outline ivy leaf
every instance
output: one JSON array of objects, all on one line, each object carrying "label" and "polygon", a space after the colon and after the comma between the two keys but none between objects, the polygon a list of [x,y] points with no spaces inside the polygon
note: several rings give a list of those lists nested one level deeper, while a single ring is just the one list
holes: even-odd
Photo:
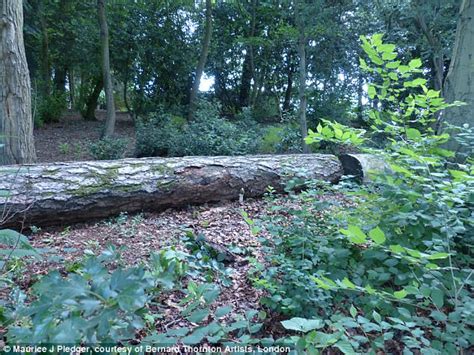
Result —
[{"label": "ivy leaf", "polygon": [[190,322],[197,323],[198,323],[204,320],[209,314],[209,310],[207,309],[198,309],[190,314],[187,318]]},{"label": "ivy leaf", "polygon": [[363,231],[357,226],[353,225],[349,225],[347,230],[343,229],[340,230],[340,232],[347,236],[348,236],[349,240],[354,243],[357,244],[362,244],[366,242],[367,237]]},{"label": "ivy leaf", "polygon": [[373,311],[372,315],[374,320],[378,323],[381,323],[382,320],[380,314],[375,311]]},{"label": "ivy leaf", "polygon": [[435,306],[439,308],[443,307],[444,303],[444,292],[441,290],[437,288],[436,288],[431,291],[431,297]]},{"label": "ivy leaf", "polygon": [[405,298],[408,294],[406,290],[402,289],[402,290],[394,292],[393,294],[395,298],[400,299],[401,299]]},{"label": "ivy leaf", "polygon": [[412,60],[409,63],[409,67],[413,69],[414,69],[418,68],[422,66],[422,62],[421,59],[417,58]]},{"label": "ivy leaf", "polygon": [[355,318],[357,314],[357,309],[352,305],[351,304],[350,310],[349,310],[352,317]]},{"label": "ivy leaf", "polygon": [[418,129],[412,128],[408,128],[406,131],[407,138],[411,139],[412,140],[418,140],[422,138],[421,133]]},{"label": "ivy leaf", "polygon": [[220,318],[226,315],[232,311],[233,309],[233,307],[229,305],[225,306],[223,306],[218,308],[215,313],[215,317],[218,318]]},{"label": "ivy leaf", "polygon": [[374,86],[370,85],[369,84],[368,91],[368,95],[370,99],[374,99],[376,95],[376,90]]},{"label": "ivy leaf", "polygon": [[350,289],[355,289],[356,287],[356,285],[350,281],[346,276],[342,281],[341,283],[346,287]]},{"label": "ivy leaf", "polygon": [[447,253],[442,252],[439,252],[432,254],[427,257],[427,259],[432,260],[444,259],[448,257],[450,255]]},{"label": "ivy leaf", "polygon": [[384,233],[378,226],[370,231],[369,232],[369,237],[377,244],[383,244],[386,240],[386,238]]},{"label": "ivy leaf", "polygon": [[181,340],[184,344],[191,345],[197,344],[201,342],[208,333],[208,328],[206,327],[202,327],[194,330],[194,332],[187,336],[181,339]]},{"label": "ivy leaf", "polygon": [[341,340],[336,343],[333,345],[337,348],[344,354],[355,354],[355,351],[350,342],[346,340]]},{"label": "ivy leaf", "polygon": [[296,317],[293,318],[285,321],[282,321],[281,323],[285,329],[289,330],[293,330],[303,332],[305,333],[315,329],[320,329],[324,326],[324,322],[320,319],[308,319]]}]

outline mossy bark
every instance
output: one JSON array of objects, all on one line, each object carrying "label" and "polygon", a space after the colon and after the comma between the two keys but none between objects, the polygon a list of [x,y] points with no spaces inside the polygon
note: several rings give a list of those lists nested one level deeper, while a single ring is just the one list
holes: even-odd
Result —
[{"label": "mossy bark", "polygon": [[342,174],[342,166],[335,155],[301,155],[218,157],[150,158],[101,161],[58,163],[37,165],[11,166],[0,168],[0,192],[9,191],[9,195],[0,194],[0,210],[7,211],[3,226],[18,225],[23,222],[39,226],[46,225],[58,225],[92,220],[112,216],[124,211],[135,212],[146,210],[161,210],[171,207],[178,207],[209,202],[238,199],[242,189],[246,197],[257,197],[264,194],[268,186],[272,186],[278,191],[282,191],[286,176],[297,172],[311,178],[317,178],[335,183]]}]

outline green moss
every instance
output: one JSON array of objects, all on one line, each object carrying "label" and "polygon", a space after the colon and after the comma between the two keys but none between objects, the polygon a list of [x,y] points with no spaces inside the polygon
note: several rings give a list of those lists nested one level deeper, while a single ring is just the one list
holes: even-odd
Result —
[{"label": "green moss", "polygon": [[165,163],[161,164],[155,164],[151,166],[151,170],[154,172],[156,172],[162,175],[170,175],[174,174],[174,169],[171,168]]},{"label": "green moss", "polygon": [[86,177],[95,179],[98,183],[99,185],[103,186],[107,186],[111,187],[114,180],[119,176],[118,167],[110,167],[106,168],[105,173],[99,173],[91,171],[90,173],[86,175]]}]

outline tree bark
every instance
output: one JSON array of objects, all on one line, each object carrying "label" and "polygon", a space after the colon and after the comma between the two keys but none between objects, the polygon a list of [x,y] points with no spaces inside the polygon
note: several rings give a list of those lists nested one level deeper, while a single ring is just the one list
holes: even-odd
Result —
[{"label": "tree bark", "polygon": [[1,34],[0,47],[1,64],[0,69],[0,164],[17,164],[30,163],[36,160],[35,148],[33,138],[33,123],[31,103],[31,86],[28,67],[25,52],[23,33],[23,6],[22,1],[14,0],[1,0],[0,29]]},{"label": "tree bark", "polygon": [[[449,69],[444,86],[444,95],[447,102],[460,101],[465,102],[466,106],[455,107],[447,109],[443,115],[446,122],[454,125],[461,126],[467,122],[471,127],[474,125],[474,27],[474,0],[463,0],[460,9],[460,15],[457,27],[454,49]],[[451,141],[448,146],[453,149],[458,149],[459,147],[455,141]]]},{"label": "tree bark", "polygon": [[196,106],[196,100],[199,89],[201,79],[207,60],[211,40],[212,32],[212,0],[206,0],[205,21],[205,32],[202,44],[201,52],[197,67],[193,84],[190,95],[188,116],[188,120],[192,120],[195,112]]},{"label": "tree bark", "polygon": [[304,141],[307,135],[307,124],[306,111],[307,107],[306,84],[307,77],[306,54],[306,42],[307,40],[304,31],[304,26],[302,16],[302,7],[301,0],[299,0],[297,6],[296,22],[297,22],[299,34],[298,39],[298,52],[300,61],[299,66],[299,115],[300,127],[302,139],[302,145],[303,153],[309,153],[309,149],[308,145]]},{"label": "tree bark", "polygon": [[69,88],[70,106],[73,111],[74,110],[75,104],[75,80],[73,67],[68,70],[68,82]]},{"label": "tree bark", "polygon": [[239,104],[240,108],[248,107],[250,102],[250,96],[252,77],[252,72],[250,62],[250,54],[248,51],[245,56],[242,68],[240,88],[239,89]]},{"label": "tree bark", "polygon": [[444,72],[444,60],[442,52],[442,47],[438,37],[436,37],[428,27],[424,18],[422,14],[418,13],[415,18],[416,22],[420,28],[426,39],[428,43],[431,47],[432,55],[431,57],[434,83],[435,90],[443,90]]},{"label": "tree bark", "polygon": [[97,0],[98,8],[98,13],[100,28],[101,47],[102,63],[102,69],[104,88],[105,88],[107,113],[103,137],[109,137],[113,136],[115,128],[116,116],[113,92],[113,85],[110,66],[109,39],[109,33],[106,14],[105,4],[106,0]]},{"label": "tree bark", "polygon": [[95,113],[95,111],[97,107],[99,97],[101,92],[103,88],[103,78],[100,76],[95,79],[95,81],[93,91],[92,91],[87,100],[85,109],[82,113],[82,115],[85,120],[92,121],[96,120]]},{"label": "tree bark", "polygon": [[0,211],[7,210],[9,218],[3,227],[13,225],[26,218],[26,224],[51,225],[84,221],[112,216],[124,211],[135,212],[146,210],[158,210],[217,201],[238,199],[243,189],[245,197],[255,197],[263,195],[269,185],[282,192],[285,179],[295,173],[304,173],[307,178],[317,178],[335,183],[342,176],[342,167],[337,157],[330,155],[309,154],[307,155],[274,155],[221,157],[151,158],[43,164],[0,168],[0,190],[10,190],[10,195],[6,197],[0,193]]},{"label": "tree bark", "polygon": [[49,51],[49,38],[47,28],[46,18],[44,12],[44,3],[40,2],[39,14],[41,31],[41,45],[40,68],[41,76],[40,87],[40,91],[44,99],[46,97],[50,94],[51,66]]},{"label": "tree bark", "polygon": [[292,59],[289,53],[288,56],[288,63],[287,82],[287,86],[285,90],[284,100],[283,104],[282,109],[283,112],[287,112],[290,110],[291,104],[292,93],[293,85],[293,79],[294,69],[292,63],[291,64]]}]

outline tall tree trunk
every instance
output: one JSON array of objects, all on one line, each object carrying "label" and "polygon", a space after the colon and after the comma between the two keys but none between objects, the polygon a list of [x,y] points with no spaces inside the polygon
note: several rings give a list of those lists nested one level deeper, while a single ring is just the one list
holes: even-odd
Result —
[{"label": "tall tree trunk", "polygon": [[[251,73],[253,81],[253,87],[251,91],[250,98],[250,105],[252,108],[255,104],[256,92],[257,85],[256,80],[256,71],[255,62],[254,47],[251,43],[248,47],[249,52],[249,56]],[[252,0],[251,15],[250,37],[252,38],[255,36],[256,26],[256,15],[258,4],[258,0]]]},{"label": "tall tree trunk", "polygon": [[17,164],[30,163],[36,160],[35,148],[33,138],[33,122],[31,106],[31,85],[25,51],[23,35],[23,2],[18,0],[1,0],[0,30],[1,34],[0,47],[1,64],[0,69],[0,164]]},{"label": "tall tree trunk", "polygon": [[105,4],[106,0],[97,0],[100,29],[101,47],[103,80],[105,89],[107,113],[104,134],[103,132],[103,137],[109,137],[113,136],[115,128],[116,117],[113,93],[113,85],[110,66],[109,41],[109,34],[106,16]]},{"label": "tall tree trunk", "polygon": [[212,0],[206,0],[205,21],[205,28],[204,39],[203,37],[201,52],[197,67],[193,84],[190,95],[188,116],[188,120],[192,120],[195,112],[196,106],[196,100],[199,89],[201,78],[204,71],[205,66],[209,50],[212,32]]},{"label": "tall tree trunk", "polygon": [[362,127],[363,123],[364,123],[363,114],[363,97],[364,93],[363,89],[364,79],[362,72],[359,72],[357,84],[357,98],[358,102],[357,107],[357,125],[361,127]]},{"label": "tall tree trunk", "polygon": [[[103,78],[100,76],[95,79],[94,86],[93,90],[89,96],[86,102],[86,106],[82,114],[83,118],[88,121],[91,121],[96,120],[95,113],[95,112],[100,94],[103,88]],[[85,85],[85,82],[84,84],[81,85]]]},{"label": "tall tree trunk", "polygon": [[288,56],[288,63],[287,82],[287,86],[285,92],[283,106],[281,111],[286,112],[290,110],[291,101],[293,85],[293,78],[294,70],[293,65],[291,62],[291,57],[289,53]]},{"label": "tall tree trunk", "polygon": [[44,4],[40,1],[39,15],[41,31],[41,46],[40,67],[40,71],[41,75],[40,80],[40,91],[42,96],[45,97],[49,96],[50,92],[51,66],[49,54],[49,36],[48,36],[46,19],[44,13]]},{"label": "tall tree trunk", "polygon": [[240,108],[249,106],[252,75],[250,60],[250,53],[248,50],[244,59],[242,70],[240,87],[239,94],[239,104]]},{"label": "tall tree trunk", "polygon": [[304,25],[302,17],[301,0],[299,0],[297,6],[296,22],[297,22],[299,34],[298,39],[298,52],[300,60],[299,67],[299,115],[300,127],[302,139],[302,145],[303,153],[309,153],[309,149],[308,145],[304,141],[307,135],[307,122],[306,113],[307,107],[306,84],[307,77],[306,54],[306,41],[307,41],[304,30]]},{"label": "tall tree trunk", "polygon": [[71,67],[68,71],[68,83],[69,87],[70,105],[71,109],[74,110],[75,104],[75,86],[74,75],[74,71]]},{"label": "tall tree trunk", "polygon": [[54,84],[54,90],[59,94],[64,94],[65,92],[65,88],[67,76],[67,68],[62,66],[59,66],[55,68]]},{"label": "tall tree trunk", "polygon": [[[454,125],[461,126],[467,122],[471,127],[474,125],[474,0],[463,0],[460,9],[460,15],[457,27],[454,49],[449,69],[444,86],[444,96],[449,103],[457,100],[465,102],[466,106],[455,107],[447,109],[443,116],[445,121]],[[457,149],[458,145],[454,141],[449,144],[452,149]]]},{"label": "tall tree trunk", "polygon": [[428,27],[424,18],[422,14],[418,13],[416,17],[416,22],[424,35],[429,44],[431,48],[432,53],[432,57],[431,57],[434,82],[435,90],[442,90],[443,86],[444,76],[444,60],[442,52],[442,48],[439,39],[432,32]]}]

